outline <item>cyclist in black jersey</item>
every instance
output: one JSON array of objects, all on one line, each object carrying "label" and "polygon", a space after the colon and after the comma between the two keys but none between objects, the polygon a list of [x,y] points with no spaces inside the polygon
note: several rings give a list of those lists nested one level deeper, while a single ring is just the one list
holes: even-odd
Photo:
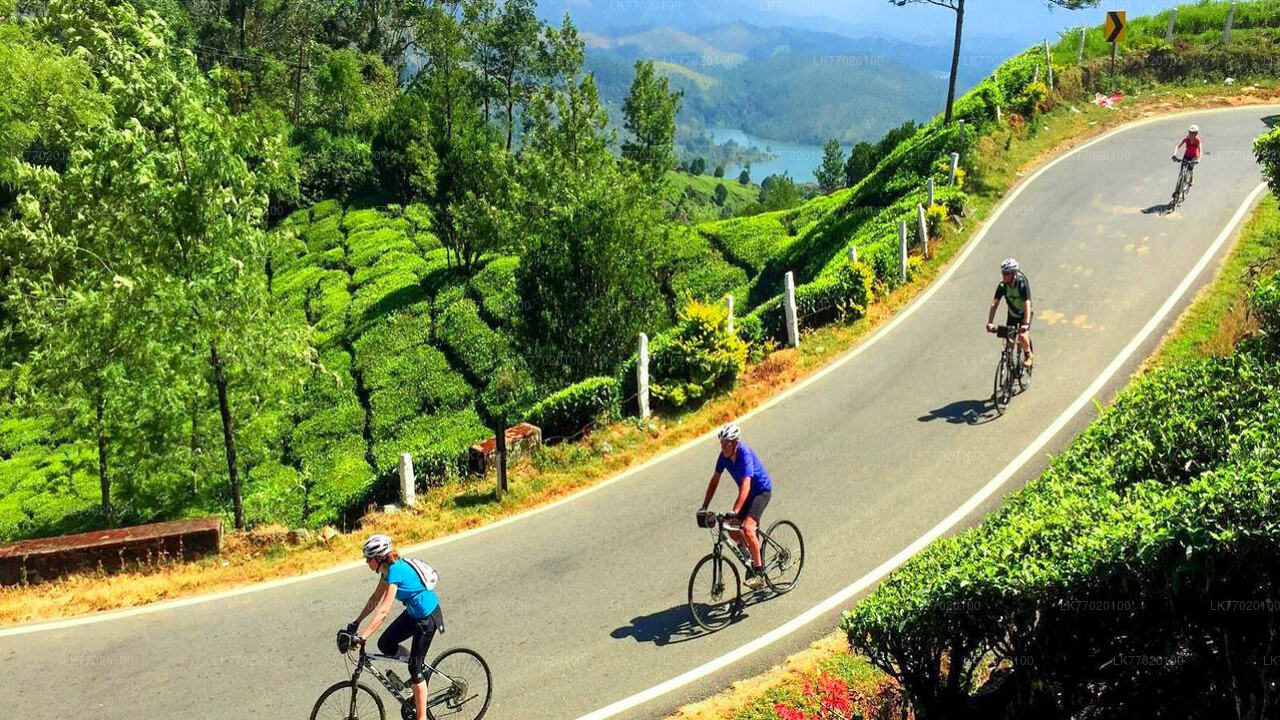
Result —
[{"label": "cyclist in black jersey", "polygon": [[1018,341],[1024,352],[1024,364],[1028,367],[1033,366],[1033,360],[1029,333],[1031,320],[1033,316],[1031,293],[1028,279],[1020,270],[1018,261],[1010,256],[1001,263],[1002,280],[997,286],[990,307],[986,328],[988,332],[995,332],[994,318],[1001,299],[1005,300],[1008,312],[1006,325],[1018,327]]}]

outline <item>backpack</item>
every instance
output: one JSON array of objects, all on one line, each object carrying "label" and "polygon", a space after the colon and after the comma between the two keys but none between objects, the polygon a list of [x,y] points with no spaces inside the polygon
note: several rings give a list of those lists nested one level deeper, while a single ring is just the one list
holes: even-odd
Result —
[{"label": "backpack", "polygon": [[405,558],[406,562],[409,566],[418,576],[424,586],[428,590],[434,590],[439,580],[439,574],[429,564],[422,560],[417,558]]}]

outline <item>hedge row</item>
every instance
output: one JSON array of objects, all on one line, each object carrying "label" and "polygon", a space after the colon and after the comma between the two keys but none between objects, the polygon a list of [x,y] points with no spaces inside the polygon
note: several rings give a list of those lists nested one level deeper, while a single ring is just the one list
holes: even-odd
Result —
[{"label": "hedge row", "polygon": [[415,470],[419,477],[431,483],[459,475],[465,470],[467,448],[492,434],[474,410],[469,407],[457,411],[418,416],[403,424],[395,434],[384,441],[374,441],[374,455],[379,473],[390,474],[397,468],[401,452],[409,452],[413,458]]},{"label": "hedge row", "polygon": [[[1243,614],[1214,608],[1215,601],[1276,597],[1280,581],[1280,406],[1280,363],[1260,342],[1224,358],[1208,358],[1146,376],[1120,395],[1115,404],[1035,481],[1011,497],[1004,508],[972,531],[935,543],[894,574],[843,619],[850,641],[906,687],[920,717],[1035,716],[1096,716],[1203,717],[1235,715],[1236,701],[1242,702],[1246,717],[1262,717],[1257,691],[1280,679],[1277,669],[1258,662],[1280,638],[1276,610]],[[993,664],[998,671],[984,687],[973,679]]]},{"label": "hedge row", "polygon": [[474,301],[463,298],[452,303],[442,311],[436,321],[434,337],[462,366],[472,382],[482,383],[501,359],[509,353],[506,340],[482,321]]},{"label": "hedge row", "polygon": [[500,327],[509,328],[514,324],[519,312],[519,299],[515,276],[519,263],[519,256],[506,256],[493,259],[471,277],[468,283],[468,289],[489,321]]},{"label": "hedge row", "polygon": [[615,377],[593,377],[558,391],[534,405],[527,414],[525,419],[542,429],[544,440],[574,438],[602,423],[610,422],[620,417],[621,405],[621,385]]}]

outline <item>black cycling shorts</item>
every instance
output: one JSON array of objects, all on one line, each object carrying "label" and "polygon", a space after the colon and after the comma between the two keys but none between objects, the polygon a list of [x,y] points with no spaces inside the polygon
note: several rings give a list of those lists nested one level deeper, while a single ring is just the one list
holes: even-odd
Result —
[{"label": "black cycling shorts", "polygon": [[1006,325],[1013,327],[1017,330],[1020,330],[1021,325],[1026,324],[1024,315],[1016,315],[1012,312],[1008,312]]},{"label": "black cycling shorts", "polygon": [[765,492],[749,496],[744,504],[742,509],[738,514],[738,519],[741,524],[748,517],[754,518],[758,525],[762,515],[771,497],[771,492],[767,491]]},{"label": "black cycling shorts", "polygon": [[438,606],[429,616],[420,620],[412,617],[407,610],[401,613],[382,634],[378,641],[378,648],[381,653],[387,655],[395,655],[401,643],[412,636],[409,661],[409,672],[410,682],[414,683],[422,679],[425,659],[435,633],[442,627],[443,623],[441,610]]}]

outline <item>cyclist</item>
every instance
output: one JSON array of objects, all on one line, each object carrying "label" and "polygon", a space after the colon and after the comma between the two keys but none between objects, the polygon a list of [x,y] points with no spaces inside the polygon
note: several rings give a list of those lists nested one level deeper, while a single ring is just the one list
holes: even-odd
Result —
[{"label": "cyclist", "polygon": [[996,311],[1002,298],[1007,302],[1007,325],[1017,327],[1018,341],[1024,351],[1024,365],[1031,368],[1033,361],[1029,332],[1032,315],[1032,306],[1031,293],[1028,279],[1020,270],[1018,261],[1011,257],[1002,261],[1001,266],[1002,280],[997,286],[990,308],[986,328],[988,332],[996,333],[996,327],[993,323]]},{"label": "cyclist", "polygon": [[[444,628],[439,600],[433,588],[435,580],[429,566],[420,561],[402,559],[392,547],[391,537],[376,533],[367,539],[363,547],[363,554],[369,568],[379,574],[380,578],[377,586],[358,617],[347,627],[347,631],[355,634],[355,641],[359,643],[378,630],[390,612],[393,602],[398,598],[406,608],[384,631],[377,643],[379,652],[407,660],[418,719],[426,717],[426,690],[423,672],[426,655],[436,631]],[[361,620],[372,617],[362,632],[356,632]],[[406,651],[401,645],[402,641],[412,638],[410,649]]]},{"label": "cyclist", "polygon": [[[1194,182],[1194,170],[1200,159],[1202,154],[1201,140],[1199,136],[1199,127],[1193,123],[1188,129],[1188,134],[1183,138],[1175,149],[1174,159],[1188,165],[1188,191]],[[1179,153],[1185,145],[1185,153],[1179,158]]]},{"label": "cyclist", "polygon": [[752,448],[740,440],[740,429],[732,422],[722,427],[718,434],[721,450],[700,511],[705,513],[714,495],[723,472],[727,470],[739,488],[733,511],[739,521],[739,529],[729,531],[730,536],[749,550],[752,564],[743,583],[753,589],[759,589],[764,584],[760,542],[757,531],[762,514],[770,499],[772,486],[769,475]]}]

